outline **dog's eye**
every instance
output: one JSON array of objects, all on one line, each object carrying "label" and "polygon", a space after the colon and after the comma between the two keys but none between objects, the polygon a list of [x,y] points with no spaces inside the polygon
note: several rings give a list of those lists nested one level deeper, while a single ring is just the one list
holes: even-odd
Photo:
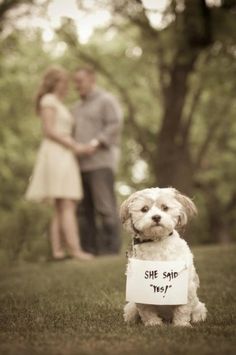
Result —
[{"label": "dog's eye", "polygon": [[142,206],[141,212],[145,212],[144,213],[148,211],[149,209],[149,207],[148,206],[144,206],[143,208]]},{"label": "dog's eye", "polygon": [[169,208],[167,208],[169,207],[163,204],[161,207],[162,210],[164,211],[168,211]]}]

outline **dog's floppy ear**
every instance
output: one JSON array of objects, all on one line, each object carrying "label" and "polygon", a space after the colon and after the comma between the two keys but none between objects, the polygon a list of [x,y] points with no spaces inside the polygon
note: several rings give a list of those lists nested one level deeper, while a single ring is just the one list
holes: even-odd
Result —
[{"label": "dog's floppy ear", "polygon": [[129,218],[129,209],[130,197],[124,201],[123,202],[120,207],[120,219],[122,224],[124,224]]},{"label": "dog's floppy ear", "polygon": [[123,202],[120,207],[120,216],[121,222],[124,226],[128,227],[126,221],[127,223],[130,217],[129,207],[130,205],[135,199],[139,193],[140,192],[136,192],[131,195],[124,201]]},{"label": "dog's floppy ear", "polygon": [[192,218],[193,217],[197,214],[197,209],[195,205],[191,199],[178,191],[179,190],[174,189],[175,197],[177,201],[181,204],[183,209],[180,215],[180,217],[179,226],[182,227],[187,224],[188,219]]}]

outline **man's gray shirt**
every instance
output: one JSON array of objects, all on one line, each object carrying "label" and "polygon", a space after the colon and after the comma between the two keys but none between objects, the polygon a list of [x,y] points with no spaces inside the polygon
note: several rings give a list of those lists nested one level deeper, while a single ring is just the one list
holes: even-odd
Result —
[{"label": "man's gray shirt", "polygon": [[106,167],[110,168],[114,171],[116,169],[119,153],[119,145],[122,122],[123,118],[122,115],[122,111],[118,102],[113,95],[99,88],[95,88],[86,98],[78,102],[73,106],[71,111],[75,119],[75,138],[78,143],[87,143],[94,139],[98,139],[101,144],[95,153],[90,156],[84,156],[79,158],[81,171],[89,171]]}]

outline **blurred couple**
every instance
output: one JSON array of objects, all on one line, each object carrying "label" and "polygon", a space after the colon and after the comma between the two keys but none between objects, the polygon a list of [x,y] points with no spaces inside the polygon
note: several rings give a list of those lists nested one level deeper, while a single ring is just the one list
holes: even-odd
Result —
[{"label": "blurred couple", "polygon": [[[36,99],[36,111],[42,122],[43,138],[26,194],[26,200],[39,201],[51,200],[54,205],[54,212],[50,229],[50,238],[53,260],[61,260],[70,257],[82,260],[91,260],[95,255],[104,254],[115,254],[119,252],[121,244],[114,187],[114,173],[116,169],[119,153],[119,142],[122,123],[122,111],[116,99],[110,94],[96,85],[96,73],[92,67],[86,66],[77,69],[74,75],[74,81],[75,87],[79,94],[80,98],[69,111],[64,102],[68,89],[69,75],[62,67],[52,67],[48,69],[42,79]],[[78,213],[78,221],[76,217]]]}]

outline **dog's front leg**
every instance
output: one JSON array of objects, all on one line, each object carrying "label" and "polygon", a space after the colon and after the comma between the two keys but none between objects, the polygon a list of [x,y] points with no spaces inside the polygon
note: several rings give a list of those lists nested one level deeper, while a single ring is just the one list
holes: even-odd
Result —
[{"label": "dog's front leg", "polygon": [[141,318],[141,319],[145,326],[152,326],[161,325],[163,324],[162,319],[158,316],[157,309],[154,305],[138,304],[136,304],[137,309]]},{"label": "dog's front leg", "polygon": [[191,327],[190,321],[191,317],[191,309],[190,305],[186,304],[186,305],[177,306],[174,310],[173,319],[173,325],[176,326],[180,326]]}]

